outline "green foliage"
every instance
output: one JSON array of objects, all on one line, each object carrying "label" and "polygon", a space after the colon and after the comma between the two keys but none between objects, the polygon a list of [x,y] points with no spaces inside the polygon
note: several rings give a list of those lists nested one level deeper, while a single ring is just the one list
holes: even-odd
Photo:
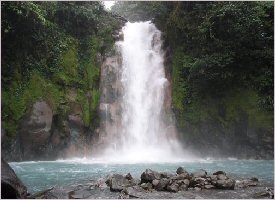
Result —
[{"label": "green foliage", "polygon": [[59,89],[52,82],[47,80],[42,77],[37,73],[33,73],[31,77],[29,82],[27,84],[26,88],[24,92],[25,99],[26,99],[28,104],[31,105],[36,101],[40,99],[42,100],[46,100],[51,106],[54,112],[55,111],[56,111],[59,104],[59,101],[61,97],[61,93]]},{"label": "green foliage", "polygon": [[85,93],[81,90],[78,90],[77,92],[77,96],[76,100],[81,106],[82,110],[82,114],[84,125],[88,127],[90,124],[90,109],[89,100]]},{"label": "green foliage", "polygon": [[113,31],[119,27],[119,22],[104,10],[101,2],[1,2],[2,34],[1,40],[2,44],[1,74],[2,86],[2,123],[4,128],[11,137],[15,136],[17,127],[21,119],[30,106],[36,101],[41,99],[47,101],[51,106],[58,117],[59,128],[62,128],[62,121],[67,119],[70,102],[75,100],[69,99],[68,91],[72,88],[76,88],[78,92],[76,101],[80,103],[83,111],[83,119],[86,126],[92,128],[98,125],[98,116],[97,109],[99,101],[99,88],[100,70],[99,63],[96,62],[97,53],[103,54],[106,50],[110,50],[114,42],[112,35]]},{"label": "green foliage", "polygon": [[224,105],[226,114],[225,119],[227,121],[233,121],[237,119],[239,119],[240,112],[244,112],[247,113],[248,117],[248,122],[250,126],[255,127],[264,127],[272,131],[274,119],[272,114],[274,113],[263,110],[260,109],[257,104],[259,97],[255,91],[249,90],[241,89],[237,91],[231,91],[223,100]]},{"label": "green foliage", "polygon": [[90,35],[97,32],[98,28],[98,25],[102,14],[105,14],[103,9],[103,5],[99,2],[93,1],[83,1],[81,2],[59,2],[57,3],[57,7],[55,15],[55,21],[58,25],[64,29],[70,34],[80,39],[85,36]]},{"label": "green foliage", "polygon": [[11,85],[10,89],[6,91],[2,91],[2,95],[1,100],[2,104],[1,105],[1,110],[2,116],[1,118],[3,127],[6,131],[9,137],[10,136],[15,136],[17,125],[18,127],[17,121],[20,120],[24,113],[26,109],[26,104],[22,89],[22,85],[14,80]]},{"label": "green foliage", "polygon": [[163,3],[155,1],[140,2],[138,1],[116,1],[114,5],[111,7],[111,11],[114,13],[124,17],[125,18],[130,21],[144,21],[152,19],[154,16],[158,16],[162,13],[166,12],[167,8]]},{"label": "green foliage", "polygon": [[173,103],[179,126],[184,127],[186,123],[198,123],[208,120],[215,120],[226,126],[235,121],[240,120],[242,113],[246,113],[250,125],[256,127],[262,127],[270,129],[273,125],[272,121],[273,119],[274,88],[273,55],[274,51],[273,46],[273,12],[273,2],[163,2],[167,5],[167,12],[156,18],[156,23],[165,33],[166,42],[172,49],[172,55]]},{"label": "green foliage", "polygon": [[58,63],[59,69],[55,75],[54,73],[53,79],[56,83],[67,86],[74,85],[81,82],[78,73],[79,73],[78,52],[78,45],[77,40],[75,40],[71,38],[69,38],[67,44],[67,49],[63,52],[60,55]]}]

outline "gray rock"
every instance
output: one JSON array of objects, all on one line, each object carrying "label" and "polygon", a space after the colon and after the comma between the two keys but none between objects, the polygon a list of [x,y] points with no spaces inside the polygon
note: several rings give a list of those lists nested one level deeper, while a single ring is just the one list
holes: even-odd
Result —
[{"label": "gray rock", "polygon": [[205,170],[201,169],[201,170],[194,172],[193,175],[195,177],[201,177],[205,178],[207,174],[207,172]]},{"label": "gray rock", "polygon": [[174,181],[170,180],[169,184],[176,183],[179,185],[180,185],[184,184],[184,180],[176,180]]},{"label": "gray rock", "polygon": [[154,187],[158,185],[160,181],[161,180],[156,179],[152,181],[152,184]]},{"label": "gray rock", "polygon": [[226,179],[228,180],[219,180],[217,181],[215,186],[219,189],[229,189],[233,190],[235,186],[235,180],[231,179]]},{"label": "gray rock", "polygon": [[170,178],[174,176],[173,174],[165,172],[160,172],[159,175],[160,173],[160,178]]},{"label": "gray rock", "polygon": [[213,175],[217,175],[222,174],[226,176],[226,173],[223,171],[216,171],[218,172],[214,172]]},{"label": "gray rock", "polygon": [[101,178],[99,179],[98,179],[94,186],[101,188],[106,188],[107,186],[105,179]]},{"label": "gray rock", "polygon": [[169,179],[165,178],[161,179],[160,179],[159,183],[155,186],[155,189],[159,191],[163,191],[169,183]]},{"label": "gray rock", "polygon": [[217,181],[218,179],[217,180],[217,175],[210,175],[210,179],[213,181]]},{"label": "gray rock", "polygon": [[211,189],[215,188],[215,186],[207,184],[207,185],[204,186],[205,189]]},{"label": "gray rock", "polygon": [[229,178],[223,174],[218,174],[217,177],[218,180],[227,180]]},{"label": "gray rock", "polygon": [[134,178],[132,176],[129,172],[125,177],[126,179],[131,180]]},{"label": "gray rock", "polygon": [[150,169],[146,169],[145,172],[144,171],[141,175],[141,183],[145,183],[150,182],[151,184],[153,180],[156,179],[160,179],[160,174],[157,172]]},{"label": "gray rock", "polygon": [[253,177],[249,180],[256,182],[260,181],[257,179],[259,178],[254,177]]},{"label": "gray rock", "polygon": [[145,190],[151,190],[152,188],[152,184],[150,183],[143,183],[139,186],[141,187]]},{"label": "gray rock", "polygon": [[200,187],[196,187],[194,188],[196,191],[200,191],[202,189]]},{"label": "gray rock", "polygon": [[127,179],[121,175],[117,174],[115,174],[111,177],[110,182],[110,190],[115,192],[119,192],[123,190],[126,186],[127,187],[135,185],[132,183]]},{"label": "gray rock", "polygon": [[179,190],[186,191],[188,190],[188,185],[183,184],[179,186]]},{"label": "gray rock", "polygon": [[190,182],[188,179],[185,179],[183,180],[185,185],[189,186]]},{"label": "gray rock", "polygon": [[195,184],[196,184],[205,185],[203,184],[207,181],[206,180],[205,178],[197,177],[194,179]]},{"label": "gray rock", "polygon": [[19,139],[22,155],[22,159],[25,160],[25,159],[29,160],[33,159],[34,160],[41,158],[41,156],[45,156],[46,150],[47,145],[48,147],[48,141],[50,140],[53,114],[52,108],[50,106],[46,101],[38,101],[33,104],[31,109],[27,111],[20,123],[18,129]]},{"label": "gray rock", "polygon": [[2,199],[6,199],[11,198],[11,199],[22,198],[26,198],[27,194],[27,190],[26,186],[24,186],[20,179],[17,176],[12,168],[1,158],[1,197]]},{"label": "gray rock", "polygon": [[188,173],[182,173],[182,174],[171,177],[171,180],[180,180],[189,179],[190,177]]},{"label": "gray rock", "polygon": [[188,175],[188,173],[183,167],[179,167],[176,171],[177,174],[187,173]]},{"label": "gray rock", "polygon": [[173,185],[168,185],[167,187],[167,191],[174,192],[178,192],[179,190],[179,185],[175,183],[171,184]]}]

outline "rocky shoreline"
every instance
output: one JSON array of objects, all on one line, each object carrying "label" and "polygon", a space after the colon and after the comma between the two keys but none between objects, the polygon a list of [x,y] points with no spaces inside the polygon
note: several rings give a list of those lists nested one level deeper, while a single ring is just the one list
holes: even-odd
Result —
[{"label": "rocky shoreline", "polygon": [[254,177],[250,179],[242,180],[234,179],[227,176],[225,172],[219,171],[209,175],[204,169],[193,173],[188,173],[184,168],[180,167],[177,170],[176,174],[173,174],[165,172],[157,172],[150,169],[147,169],[141,174],[140,179],[133,178],[129,172],[127,175],[115,174],[110,175],[104,179],[103,178],[80,185],[52,188],[36,195],[32,195],[32,198],[59,198],[82,199],[100,198],[111,199],[130,199],[134,198],[151,199],[166,199],[171,198],[175,199],[186,198],[191,199],[200,198],[231,199],[264,198],[274,198],[274,187],[270,188],[266,187]]},{"label": "rocky shoreline", "polygon": [[208,174],[205,170],[202,169],[193,173],[189,173],[182,166],[177,169],[175,174],[164,172],[157,172],[150,169],[147,169],[141,174],[140,179],[134,177],[129,173],[125,175],[117,174],[113,174],[109,175],[105,178],[101,178],[97,180],[90,180],[78,185],[71,185],[63,187],[58,186],[47,189],[34,194],[29,194],[26,187],[17,176],[12,168],[1,158],[1,198],[45,199],[93,199],[97,198],[110,199],[130,199],[134,198],[151,199],[178,199],[186,198],[190,199],[201,198],[236,199],[259,198],[274,198],[274,186],[268,188],[255,177],[244,180],[228,177],[224,171],[217,171],[212,174]]}]

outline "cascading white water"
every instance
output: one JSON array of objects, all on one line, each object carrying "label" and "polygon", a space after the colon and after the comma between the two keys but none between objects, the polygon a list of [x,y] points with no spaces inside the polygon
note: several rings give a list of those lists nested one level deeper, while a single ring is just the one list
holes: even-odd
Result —
[{"label": "cascading white water", "polygon": [[[121,162],[173,162],[182,161],[184,156],[177,139],[170,136],[167,127],[164,126],[163,119],[164,97],[166,86],[168,82],[165,77],[163,53],[161,47],[162,43],[161,38],[161,32],[149,21],[147,22],[140,22],[132,23],[128,22],[123,29],[124,40],[116,43],[122,58],[121,76],[121,80],[123,87],[123,95],[121,104],[122,110],[121,114],[122,118],[120,136],[116,141],[110,141],[110,147],[105,152],[104,156],[108,161]],[[115,142],[116,149],[113,148]]]}]

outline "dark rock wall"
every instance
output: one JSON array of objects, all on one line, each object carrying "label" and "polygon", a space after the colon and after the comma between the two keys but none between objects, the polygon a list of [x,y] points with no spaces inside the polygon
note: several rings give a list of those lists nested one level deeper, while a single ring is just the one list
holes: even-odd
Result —
[{"label": "dark rock wall", "polygon": [[63,158],[85,156],[88,154],[90,148],[91,134],[91,130],[85,127],[82,118],[82,112],[79,104],[71,104],[71,111],[67,119],[61,121],[60,116],[53,113],[52,109],[46,101],[39,101],[34,103],[31,109],[26,113],[19,126],[18,133],[16,139],[10,142],[2,130],[2,157],[9,161],[36,160],[51,160],[59,158]]}]

